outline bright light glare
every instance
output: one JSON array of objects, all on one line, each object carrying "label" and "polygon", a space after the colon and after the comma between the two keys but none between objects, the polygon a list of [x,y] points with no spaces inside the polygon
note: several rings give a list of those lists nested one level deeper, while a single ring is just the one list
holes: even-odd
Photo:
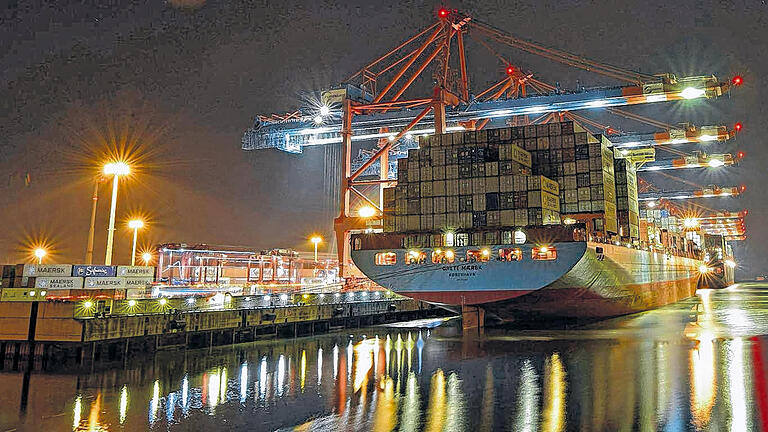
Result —
[{"label": "bright light glare", "polygon": [[280,295],[280,300],[285,301],[289,300],[288,299],[288,295],[287,294],[284,294]]},{"label": "bright light glare", "polygon": [[365,207],[361,207],[358,211],[358,215],[363,218],[373,217],[376,213],[376,209],[371,206],[363,206]]},{"label": "bright light glare", "polygon": [[329,107],[324,105],[325,106],[320,107],[320,111],[319,111],[321,116],[326,116],[330,114],[330,109]]},{"label": "bright light glare", "polygon": [[547,248],[549,247],[544,246],[540,248],[540,252],[543,253],[547,253],[549,249]]},{"label": "bright light glare", "polygon": [[323,117],[319,115],[314,117],[314,123],[318,125],[322,124],[323,122]]},{"label": "bright light glare", "polygon": [[736,267],[736,263],[732,260],[728,259],[729,260],[725,260],[725,264],[729,267],[731,268],[735,268]]},{"label": "bright light glare", "polygon": [[709,166],[714,168],[723,166],[724,164],[724,162],[718,159],[711,159],[708,163]]},{"label": "bright light glare", "polygon": [[142,259],[146,265],[147,264],[152,260],[152,254],[149,252],[144,252],[142,255]]},{"label": "bright light glare", "polygon": [[689,87],[683,90],[680,94],[683,98],[688,99],[692,99],[700,97],[704,95],[706,90]]},{"label": "bright light glare", "polygon": [[685,218],[683,221],[683,226],[686,228],[694,228],[698,226],[699,224],[698,220],[695,218]]},{"label": "bright light glare", "polygon": [[713,135],[708,135],[704,134],[699,136],[699,141],[705,142],[714,141],[718,139],[718,137]]},{"label": "bright light glare", "polygon": [[130,168],[128,164],[124,162],[112,162],[114,163],[109,163],[104,166],[104,173],[108,175],[128,175],[130,172]]},{"label": "bright light glare", "polygon": [[310,239],[310,241],[314,244],[318,244],[322,242],[322,238],[319,236],[312,236]]},{"label": "bright light glare", "polygon": [[161,306],[165,306],[167,303],[167,299],[165,298],[161,298],[160,300],[159,298],[159,303]]},{"label": "bright light glare", "polygon": [[189,304],[193,304],[195,303],[195,299],[193,298],[189,298],[185,301]]},{"label": "bright light glare", "polygon": [[128,301],[128,305],[129,307],[133,307],[136,306],[136,300],[132,300],[134,299]]},{"label": "bright light glare", "polygon": [[87,309],[89,309],[93,307],[93,302],[89,300],[87,300],[83,302],[83,307]]},{"label": "bright light glare", "polygon": [[650,201],[647,203],[647,207],[650,208],[655,208],[656,206],[656,202],[654,201]]},{"label": "bright light glare", "polygon": [[34,255],[39,259],[41,259],[47,255],[47,251],[45,249],[41,248],[36,248],[34,251]]},{"label": "bright light glare", "polygon": [[143,220],[135,219],[130,221],[129,220],[128,227],[132,229],[139,229],[143,228],[144,224]]},{"label": "bright light glare", "polygon": [[451,250],[447,250],[445,253],[446,257],[449,259],[453,259],[454,257],[454,252]]},{"label": "bright light glare", "polygon": [[595,100],[597,101],[592,101],[587,103],[586,106],[591,108],[604,107],[606,104],[607,106],[607,101],[603,100]]},{"label": "bright light glare", "polygon": [[708,273],[710,269],[705,265],[703,265],[703,264],[699,266],[699,272],[703,274],[706,273]]}]

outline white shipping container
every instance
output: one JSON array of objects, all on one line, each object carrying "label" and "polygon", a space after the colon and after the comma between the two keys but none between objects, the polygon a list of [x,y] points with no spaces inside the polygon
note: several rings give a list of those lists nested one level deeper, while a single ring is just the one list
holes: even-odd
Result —
[{"label": "white shipping container", "polygon": [[433,213],[438,214],[447,212],[446,211],[446,198],[444,197],[437,197],[433,198]]},{"label": "white shipping container", "polygon": [[422,198],[421,201],[421,214],[429,214],[433,213],[433,199],[431,198]]},{"label": "white shipping container", "polygon": [[472,213],[460,213],[459,216],[459,227],[462,228],[471,228],[472,226]]},{"label": "white shipping container", "polygon": [[452,164],[454,165],[447,165],[446,168],[446,179],[457,179],[458,177],[458,165]]},{"label": "white shipping container", "polygon": [[490,193],[499,192],[499,177],[495,176],[497,177],[486,177],[485,180],[485,191],[486,193]]},{"label": "white shipping container", "polygon": [[485,178],[483,177],[472,178],[472,193],[475,194],[484,194],[485,192]]},{"label": "white shipping container", "polygon": [[446,212],[449,213],[457,213],[459,210],[459,200],[458,196],[448,196],[445,200],[445,204]]},{"label": "white shipping container", "polygon": [[55,264],[25,264],[23,268],[23,272],[21,276],[26,277],[34,277],[45,276],[43,277],[61,276],[70,277],[72,274],[72,266],[67,264],[53,265]]},{"label": "white shipping container", "polygon": [[488,211],[487,213],[487,217],[486,222],[487,226],[500,226],[500,212],[498,211]]},{"label": "white shipping container", "polygon": [[136,277],[155,277],[155,267],[147,266],[118,266],[117,271],[117,276]]},{"label": "white shipping container", "polygon": [[485,175],[489,177],[494,177],[499,175],[499,163],[497,162],[486,162],[485,165]]},{"label": "white shipping container", "polygon": [[406,225],[405,230],[408,231],[416,231],[420,229],[420,220],[418,215],[410,215],[406,217]]},{"label": "white shipping container", "polygon": [[528,210],[526,209],[518,209],[514,210],[515,214],[514,213],[515,219],[515,225],[518,226],[526,226],[529,224],[528,215]]},{"label": "white shipping container", "polygon": [[125,277],[89,277],[85,279],[85,288],[92,289],[120,289],[125,288]]},{"label": "white shipping container", "polygon": [[459,181],[455,179],[450,179],[452,180],[446,180],[445,186],[446,192],[445,196],[455,196],[459,195]]},{"label": "white shipping container", "polygon": [[439,181],[434,181],[432,185],[432,195],[435,196],[445,196],[446,194],[446,182],[443,180],[437,180]]},{"label": "white shipping container", "polygon": [[446,177],[446,170],[445,166],[433,166],[432,168],[433,180],[444,180]]},{"label": "white shipping container", "polygon": [[584,173],[588,173],[589,171],[589,161],[590,160],[587,159],[583,160],[577,160],[576,163],[576,172],[579,174]]},{"label": "white shipping container", "polygon": [[154,279],[145,277],[126,277],[122,279],[124,279],[125,287],[130,289],[133,288],[142,288],[153,283]]},{"label": "white shipping container", "polygon": [[467,195],[472,194],[472,183],[471,179],[460,179],[459,182],[459,194],[463,195]]},{"label": "white shipping container", "polygon": [[574,162],[564,162],[563,165],[563,175],[569,176],[577,174],[576,173],[576,163]]},{"label": "white shipping container", "polygon": [[474,194],[472,198],[473,208],[474,211],[485,211],[486,209],[486,195],[483,193],[479,194]]},{"label": "white shipping container", "polygon": [[420,189],[421,197],[431,197],[432,195],[432,182],[430,181],[424,181],[420,183],[422,184]]},{"label": "white shipping container", "polygon": [[515,226],[515,210],[504,210],[500,211],[500,225],[503,226]]},{"label": "white shipping container", "polygon": [[73,277],[36,277],[35,282],[35,288],[44,289],[78,289],[83,288],[84,278],[80,277]]},{"label": "white shipping container", "polygon": [[444,214],[435,214],[433,217],[433,225],[434,229],[442,229],[446,227],[446,215]]}]

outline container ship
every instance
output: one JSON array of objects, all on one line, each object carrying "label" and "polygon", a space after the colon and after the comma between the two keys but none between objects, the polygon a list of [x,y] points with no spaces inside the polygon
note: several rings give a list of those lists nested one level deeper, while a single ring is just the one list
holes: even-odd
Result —
[{"label": "container ship", "polygon": [[724,238],[682,226],[682,221],[659,209],[638,209],[636,164],[614,148],[607,136],[591,134],[575,122],[554,122],[545,124],[452,133],[421,137],[419,149],[409,150],[407,157],[398,160],[397,187],[384,189],[384,230],[379,233],[352,234],[351,256],[358,269],[375,282],[398,293],[453,310],[475,315],[475,319],[494,317],[505,321],[525,317],[576,318],[604,318],[638,312],[665,305],[694,295],[698,287],[724,287],[733,282],[733,269],[727,265],[732,253]]}]

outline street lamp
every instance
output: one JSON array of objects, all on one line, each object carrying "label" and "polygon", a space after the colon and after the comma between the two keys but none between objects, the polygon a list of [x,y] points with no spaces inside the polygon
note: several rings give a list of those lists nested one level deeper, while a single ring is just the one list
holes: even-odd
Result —
[{"label": "street lamp", "polygon": [[137,242],[137,234],[139,229],[143,228],[144,222],[138,219],[135,219],[128,222],[129,228],[133,229],[133,242],[131,258],[131,266],[135,265],[136,250]]},{"label": "street lamp", "polygon": [[142,255],[142,260],[143,260],[145,265],[147,265],[151,262],[153,257],[151,253],[149,252],[144,252]]},{"label": "street lamp", "polygon": [[42,264],[42,259],[47,255],[47,251],[44,249],[39,247],[34,250],[34,254],[35,256],[38,260],[38,264]]},{"label": "street lamp", "polygon": [[317,235],[310,237],[310,241],[314,244],[314,262],[317,263],[318,259],[318,244],[322,242],[322,238]]},{"label": "street lamp", "polygon": [[105,261],[105,265],[111,265],[112,259],[113,245],[115,226],[115,218],[117,198],[118,184],[119,177],[122,175],[128,175],[130,172],[130,167],[124,162],[112,162],[114,163],[109,163],[104,166],[104,175],[113,175],[113,187],[111,200],[110,219],[109,223],[107,243]]}]

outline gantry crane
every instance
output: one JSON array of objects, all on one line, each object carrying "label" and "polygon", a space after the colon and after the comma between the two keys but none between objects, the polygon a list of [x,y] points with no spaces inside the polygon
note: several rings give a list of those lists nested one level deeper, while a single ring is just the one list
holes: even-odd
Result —
[{"label": "gantry crane", "polygon": [[[440,8],[434,23],[383,55],[368,63],[337,88],[324,92],[317,103],[282,115],[260,116],[242,138],[243,150],[276,149],[291,153],[301,153],[304,147],[342,143],[340,213],[334,222],[341,274],[347,276],[349,234],[352,230],[372,229],[371,219],[353,215],[350,204],[353,195],[376,209],[376,218],[381,219],[381,189],[395,184],[393,158],[404,155],[404,149],[416,147],[417,136],[516,124],[527,124],[558,117],[576,110],[605,110],[631,118],[636,115],[619,109],[623,106],[720,97],[742,81],[721,82],[714,76],[677,77],[671,74],[650,75],[598,62],[516,37],[456,10]],[[541,81],[499,55],[490,45],[490,41],[608,77],[625,84],[606,87],[564,91]],[[467,64],[465,38],[471,37],[498,57],[503,65],[503,76],[487,88],[475,94],[471,91]],[[684,130],[686,142],[725,140],[733,136],[726,128],[721,126]],[[629,141],[616,140],[629,148],[638,142],[650,147],[683,139],[670,127],[666,141],[658,136],[637,135]],[[361,151],[353,165],[352,143],[356,141],[376,142],[372,149]],[[434,84],[430,92],[419,97],[405,98],[406,93],[412,94],[430,78]],[[378,203],[358,188],[369,185],[379,185]],[[432,77],[426,77],[429,66],[433,68]]]}]

